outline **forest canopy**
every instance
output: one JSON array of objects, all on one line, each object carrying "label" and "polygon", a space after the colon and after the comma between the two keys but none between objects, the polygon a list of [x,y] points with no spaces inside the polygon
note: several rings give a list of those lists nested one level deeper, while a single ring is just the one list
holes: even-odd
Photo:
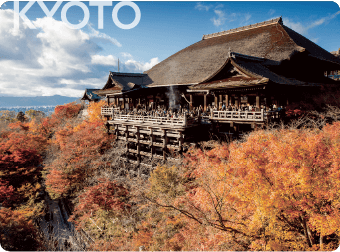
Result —
[{"label": "forest canopy", "polygon": [[[88,239],[87,250],[258,250],[280,251],[285,250],[315,251],[333,250],[339,247],[340,223],[340,121],[306,126],[281,127],[254,131],[239,141],[228,143],[216,143],[207,149],[201,146],[191,148],[183,157],[181,161],[174,164],[160,164],[152,169],[138,171],[136,167],[127,165],[122,160],[124,150],[112,135],[108,135],[104,118],[99,114],[104,102],[89,104],[87,117],[82,117],[80,104],[72,103],[57,107],[52,115],[48,116],[32,111],[24,121],[12,116],[0,130],[0,204],[1,246],[7,250],[52,250],[58,248],[47,241],[39,226],[39,220],[46,217],[46,199],[66,202],[71,211],[69,222],[75,226],[79,233],[85,234]],[[2,117],[7,118],[9,114],[3,112]],[[310,117],[309,121],[323,119]]]}]

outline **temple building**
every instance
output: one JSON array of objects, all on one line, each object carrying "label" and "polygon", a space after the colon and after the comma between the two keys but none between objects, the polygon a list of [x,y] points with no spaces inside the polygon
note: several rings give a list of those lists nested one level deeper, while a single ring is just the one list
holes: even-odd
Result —
[{"label": "temple building", "polygon": [[325,73],[340,69],[340,59],[291,29],[285,26],[281,18],[203,36],[201,40],[185,48],[169,57],[142,74],[130,73],[110,72],[107,82],[101,90],[92,91],[96,95],[107,98],[108,105],[102,108],[102,115],[107,117],[107,131],[126,143],[126,157],[137,164],[141,164],[143,158],[156,158],[166,160],[174,156],[169,153],[181,153],[185,147],[185,143],[211,132],[222,132],[233,137],[243,131],[282,119],[283,114],[279,107],[303,100],[307,96],[319,94],[322,87],[327,85],[330,89],[339,87],[340,82],[327,77]]},{"label": "temple building", "polygon": [[[95,93],[106,96],[110,103],[113,102],[123,108],[130,108],[140,104],[148,106],[151,102],[155,105],[160,104],[170,106],[172,102],[183,104],[188,103],[191,108],[201,105],[205,110],[209,104],[219,109],[223,106],[249,104],[257,108],[267,105],[285,106],[291,102],[298,101],[305,94],[316,94],[322,85],[336,86],[340,83],[325,76],[325,72],[336,71],[340,68],[340,59],[291,29],[284,25],[281,18],[272,20],[203,36],[201,40],[176,53],[142,74],[124,73],[117,73],[111,72],[108,80],[104,87]],[[171,92],[175,92],[175,101],[171,101]]]}]

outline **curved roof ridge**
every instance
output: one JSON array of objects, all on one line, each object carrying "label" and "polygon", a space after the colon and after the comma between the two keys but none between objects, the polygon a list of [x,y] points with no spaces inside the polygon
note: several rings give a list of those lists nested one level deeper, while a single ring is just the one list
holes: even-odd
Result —
[{"label": "curved roof ridge", "polygon": [[220,36],[234,33],[239,32],[246,30],[257,28],[263,26],[270,25],[276,23],[278,23],[283,24],[282,20],[282,16],[278,18],[272,19],[270,20],[257,23],[241,27],[228,30],[220,32],[204,35],[203,34],[202,40],[216,37]]}]

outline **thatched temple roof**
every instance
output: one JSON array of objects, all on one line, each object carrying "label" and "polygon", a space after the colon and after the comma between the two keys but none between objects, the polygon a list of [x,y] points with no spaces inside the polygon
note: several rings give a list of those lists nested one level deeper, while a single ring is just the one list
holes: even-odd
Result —
[{"label": "thatched temple roof", "polygon": [[281,17],[272,20],[213,34],[204,35],[201,41],[187,47],[166,59],[144,73],[147,75],[144,79],[143,84],[149,87],[173,85],[189,85],[201,83],[216,73],[217,70],[223,67],[228,59],[230,50],[237,53],[263,59],[261,63],[257,63],[251,62],[252,66],[245,62],[238,61],[239,66],[244,65],[254,68],[254,72],[260,71],[262,75],[269,74],[279,81],[286,81],[286,85],[292,82],[269,71],[265,66],[278,66],[284,61],[290,60],[296,54],[303,53],[320,61],[326,61],[332,64],[340,64],[340,60],[330,53],[301,35],[287,27],[283,24]]}]

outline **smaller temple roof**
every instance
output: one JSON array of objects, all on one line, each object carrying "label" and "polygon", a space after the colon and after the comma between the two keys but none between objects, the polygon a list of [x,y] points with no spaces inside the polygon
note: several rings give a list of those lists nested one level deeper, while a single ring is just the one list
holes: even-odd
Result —
[{"label": "smaller temple roof", "polygon": [[102,97],[95,93],[95,92],[99,90],[100,89],[85,89],[85,91],[83,97],[80,99],[82,100],[97,101],[102,99],[104,97]]},{"label": "smaller temple roof", "polygon": [[232,52],[229,52],[229,56],[224,65],[215,73],[198,84],[191,86],[190,89],[194,91],[226,89],[249,86],[261,86],[273,83],[285,85],[308,86],[313,86],[320,85],[317,83],[312,83],[282,76],[272,71],[262,64],[265,60],[265,59]]},{"label": "smaller temple roof", "polygon": [[95,93],[101,95],[114,94],[118,94],[123,92],[127,92],[133,90],[139,89],[144,87],[143,83],[143,79],[144,79],[146,75],[145,74],[131,73],[110,72],[108,80],[104,87]]}]

